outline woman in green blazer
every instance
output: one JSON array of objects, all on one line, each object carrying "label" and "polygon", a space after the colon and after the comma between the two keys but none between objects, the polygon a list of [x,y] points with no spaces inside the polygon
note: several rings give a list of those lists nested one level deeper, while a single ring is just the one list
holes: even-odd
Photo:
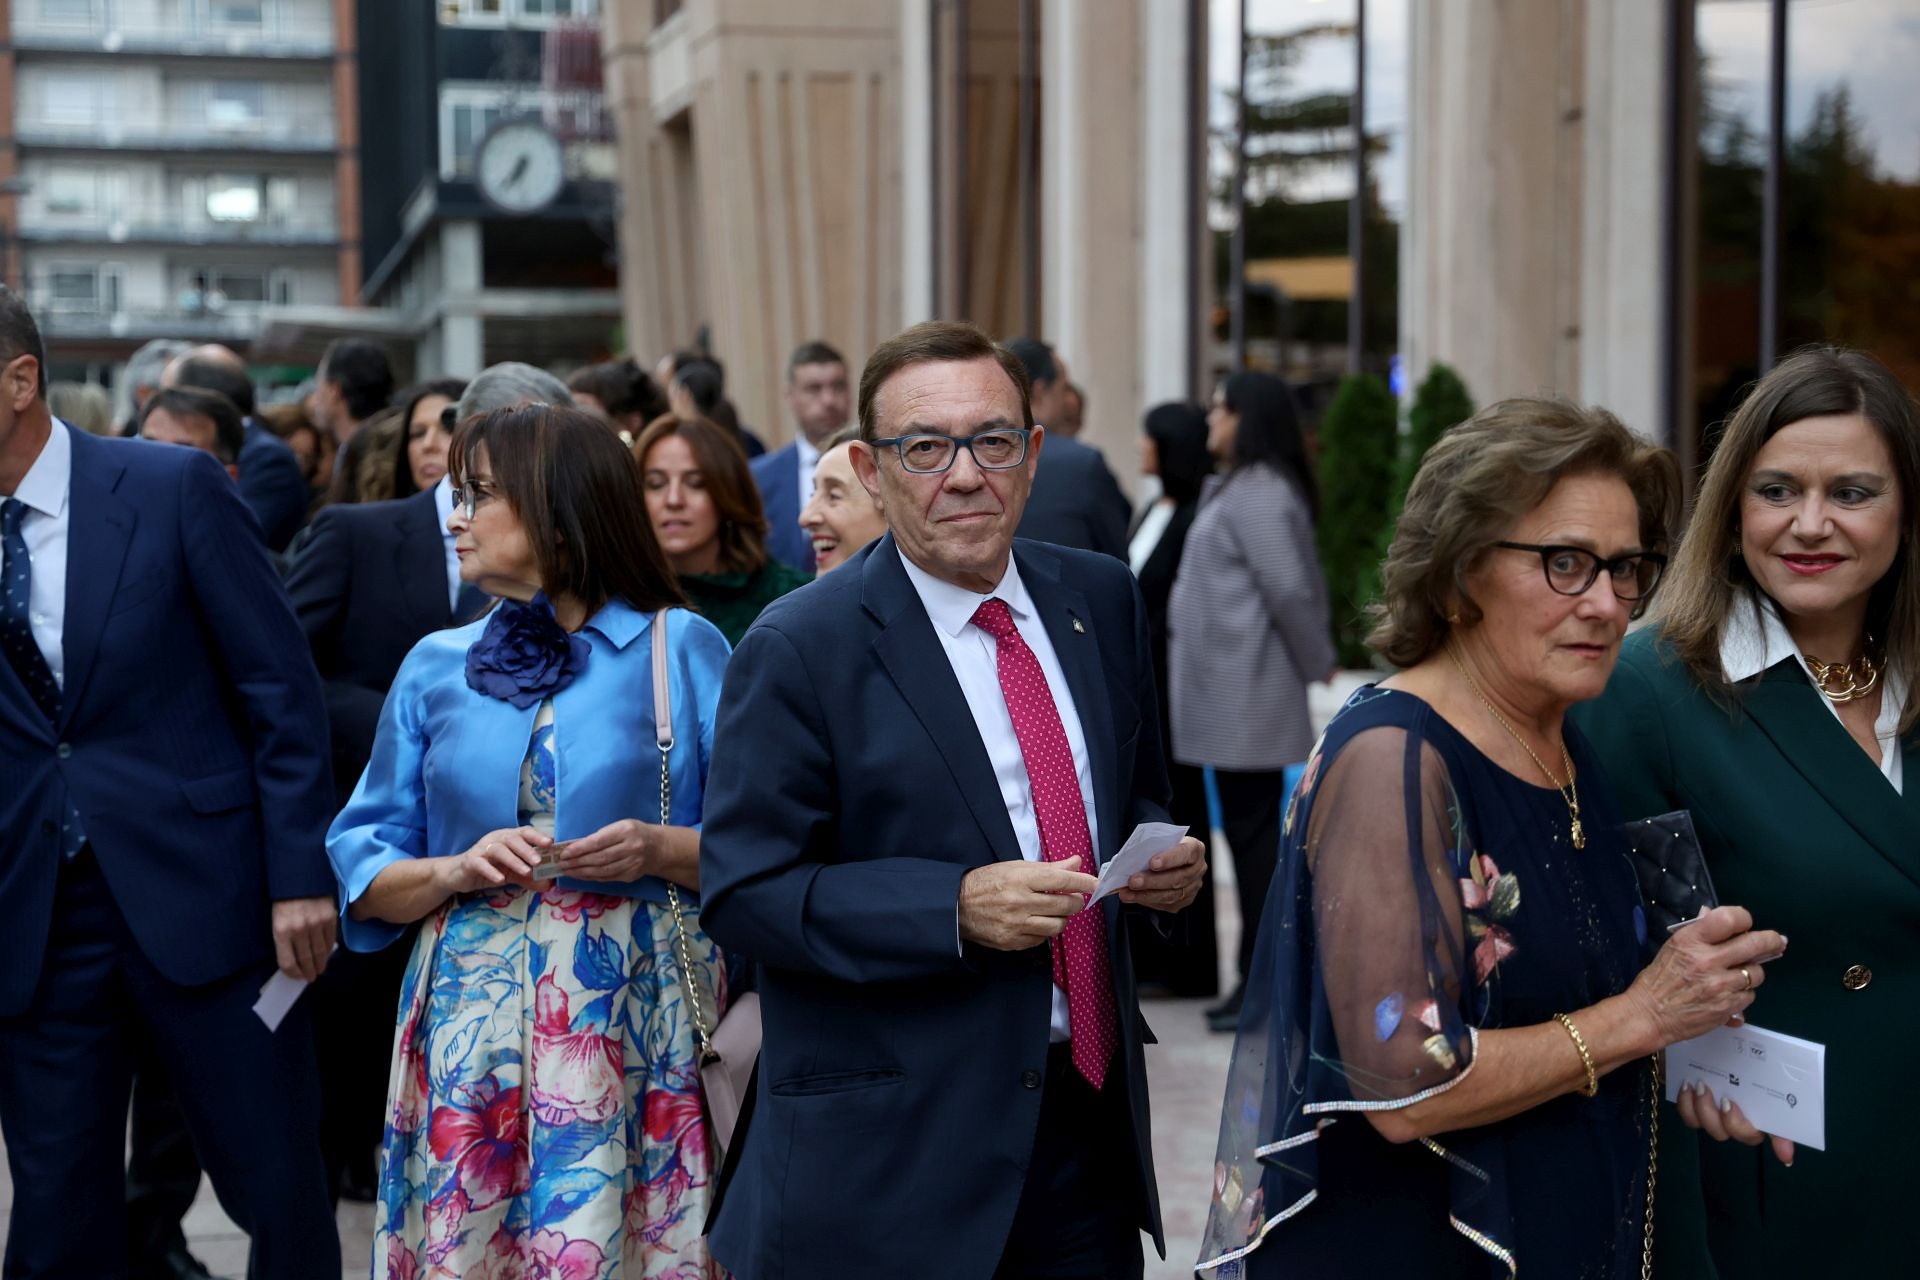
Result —
[{"label": "woman in green blazer", "polygon": [[1906,1116],[1920,1034],[1920,736],[1920,708],[1908,695],[1920,666],[1920,581],[1911,547],[1920,528],[1920,422],[1912,399],[1885,367],[1862,353],[1820,348],[1790,356],[1759,382],[1735,414],[1707,472],[1693,519],[1663,589],[1656,625],[1629,638],[1605,694],[1577,717],[1605,763],[1626,819],[1690,810],[1719,894],[1793,940],[1750,1012],[1755,1025],[1826,1044],[1826,1150],[1798,1150],[1776,1139],[1773,1153],[1739,1111],[1703,1093],[1681,1096],[1681,1125],[1664,1126],[1658,1206],[1662,1275],[1890,1276],[1911,1273]]}]

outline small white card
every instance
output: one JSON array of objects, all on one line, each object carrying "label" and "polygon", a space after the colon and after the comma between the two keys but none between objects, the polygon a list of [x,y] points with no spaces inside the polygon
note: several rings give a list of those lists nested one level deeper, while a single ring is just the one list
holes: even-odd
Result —
[{"label": "small white card", "polygon": [[1169,850],[1188,834],[1189,827],[1149,821],[1138,826],[1123,846],[1101,869],[1096,890],[1087,900],[1090,905],[1124,888],[1133,875],[1148,872],[1150,859]]},{"label": "small white card", "polygon": [[1716,1101],[1730,1097],[1757,1129],[1818,1150],[1825,1150],[1824,1095],[1825,1045],[1765,1030],[1749,1023],[1736,1027],[1722,1026],[1705,1035],[1669,1046],[1666,1051],[1666,1097],[1676,1102],[1681,1083],[1704,1082]]},{"label": "small white card", "polygon": [[[252,1009],[266,1026],[270,1033],[275,1031],[309,984],[306,980],[290,976],[283,971],[277,970],[262,986],[258,997]],[[337,943],[329,955],[338,950]]]}]

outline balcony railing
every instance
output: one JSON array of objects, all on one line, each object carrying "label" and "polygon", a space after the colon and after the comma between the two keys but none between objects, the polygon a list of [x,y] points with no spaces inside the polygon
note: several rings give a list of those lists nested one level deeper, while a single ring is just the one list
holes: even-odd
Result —
[{"label": "balcony railing", "polygon": [[261,151],[323,153],[336,149],[332,117],[285,113],[266,116],[243,125],[192,117],[144,119],[122,114],[106,120],[65,120],[29,113],[17,119],[15,130],[19,145],[115,150],[138,149],[173,151]]},{"label": "balcony railing", "polygon": [[328,16],[268,13],[260,25],[215,22],[207,14],[196,11],[166,17],[124,16],[109,11],[89,19],[69,20],[42,16],[16,4],[12,38],[16,49],[38,51],[312,59],[332,56],[335,36]]},{"label": "balcony railing", "polygon": [[50,339],[122,339],[141,341],[162,337],[195,340],[249,339],[257,332],[266,304],[230,304],[222,310],[195,310],[177,307],[129,307],[110,309],[97,304],[60,300],[33,292],[31,305],[40,330]]},{"label": "balcony railing", "polygon": [[336,211],[332,205],[305,204],[282,210],[263,210],[252,218],[214,218],[198,207],[183,208],[179,205],[127,206],[89,210],[55,210],[29,203],[22,208],[17,235],[22,241],[52,243],[106,242],[110,243],[323,246],[339,241]]}]

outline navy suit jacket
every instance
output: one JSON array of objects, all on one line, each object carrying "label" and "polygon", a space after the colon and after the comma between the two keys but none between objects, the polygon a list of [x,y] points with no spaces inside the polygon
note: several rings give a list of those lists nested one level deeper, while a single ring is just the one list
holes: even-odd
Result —
[{"label": "navy suit jacket", "polygon": [[452,623],[444,546],[433,489],[399,500],[325,507],[315,518],[289,572],[287,590],[324,683],[331,738],[336,801],[343,808],[369,758],[384,701],[404,658],[421,638]]},{"label": "navy suit jacket", "polygon": [[251,416],[246,422],[244,442],[238,459],[240,492],[264,532],[270,550],[283,552],[306,521],[312,497],[293,450]]},{"label": "navy suit jacket", "polygon": [[[1052,982],[1048,947],[1010,953],[958,945],[957,902],[962,879],[971,869],[1021,854],[986,749],[937,635],[888,534],[826,577],[768,606],[734,653],[721,698],[701,854],[704,925],[719,944],[756,961],[765,1032],[752,1108],[730,1150],[712,1226],[713,1254],[737,1274],[754,1278],[901,1275],[970,1280],[991,1276],[1006,1243],[1032,1153],[1048,1056]],[[1064,669],[1088,744],[1103,862],[1142,820],[1165,820],[1168,794],[1143,604],[1125,565],[1103,556],[1016,541],[1013,554]],[[1104,901],[1121,1046],[1105,1087],[1124,1089],[1138,1167],[1133,1218],[1164,1250],[1152,1167],[1141,1020],[1122,905]]]},{"label": "navy suit jacket", "polygon": [[48,936],[60,859],[58,832],[70,801],[77,808],[103,874],[139,948],[167,979],[184,986],[210,982],[272,957],[271,900],[334,894],[323,841],[331,811],[324,712],[312,660],[254,521],[225,471],[200,450],[135,440],[101,439],[55,424],[73,437],[64,650],[65,684],[59,722],[50,725],[9,664],[0,661],[0,1017],[23,1013],[34,997]]},{"label": "navy suit jacket", "polygon": [[1047,436],[1044,441],[1028,502],[1018,532],[1020,537],[1103,553],[1124,561],[1128,559],[1127,529],[1131,516],[1130,504],[1098,450],[1066,436]]},{"label": "navy suit jacket", "polygon": [[769,527],[767,547],[772,557],[807,574],[815,573],[816,565],[811,538],[797,523],[801,508],[798,485],[798,455],[796,445],[790,444],[752,460],[751,470],[760,492]]}]

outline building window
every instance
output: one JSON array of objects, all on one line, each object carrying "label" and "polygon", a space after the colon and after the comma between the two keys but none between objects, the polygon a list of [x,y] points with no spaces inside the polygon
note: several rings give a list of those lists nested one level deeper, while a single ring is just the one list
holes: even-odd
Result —
[{"label": "building window", "polygon": [[207,217],[220,222],[256,222],[261,217],[261,184],[257,177],[237,177],[226,175],[215,175],[208,180],[205,205]]},{"label": "building window", "polygon": [[40,0],[39,9],[41,18],[46,21],[79,24],[89,24],[95,19],[95,0]]},{"label": "building window", "polygon": [[265,118],[266,85],[256,81],[215,81],[211,87],[207,107],[207,122],[213,127],[224,130],[248,130],[258,128]]},{"label": "building window", "polygon": [[56,265],[45,271],[45,305],[51,310],[71,312],[95,312],[114,313],[120,311],[122,274],[120,267],[100,265]]},{"label": "building window", "polygon": [[48,76],[43,82],[43,102],[46,118],[49,122],[68,124],[93,124],[98,116],[99,99],[96,84],[87,78],[63,76]]},{"label": "building window", "polygon": [[49,214],[72,216],[92,215],[97,209],[97,188],[94,173],[77,170],[53,170],[46,174],[44,180],[44,207]]},{"label": "building window", "polygon": [[499,26],[517,22],[540,26],[548,25],[556,21],[597,17],[601,8],[600,0],[444,0],[440,8],[440,19],[443,24]]},{"label": "building window", "polygon": [[265,24],[265,0],[214,0],[210,11],[215,26],[259,28]]}]

